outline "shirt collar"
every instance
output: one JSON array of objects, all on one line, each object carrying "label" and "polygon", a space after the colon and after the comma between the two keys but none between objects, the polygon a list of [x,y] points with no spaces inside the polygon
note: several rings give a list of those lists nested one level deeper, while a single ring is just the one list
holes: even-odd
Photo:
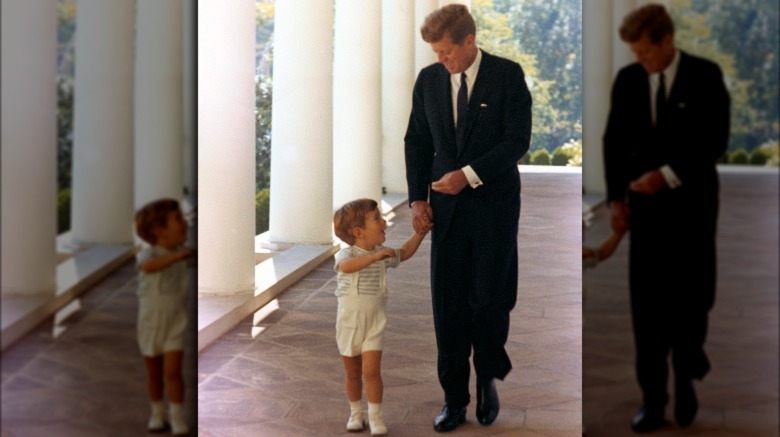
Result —
[{"label": "shirt collar", "polygon": [[[467,81],[471,84],[473,84],[475,80],[481,63],[482,55],[482,51],[478,48],[477,54],[473,63],[465,71],[467,77]],[[459,85],[460,81],[461,73],[457,73],[452,75],[458,85]]]},{"label": "shirt collar", "polygon": [[[675,48],[675,52],[673,58],[671,62],[663,71],[666,83],[668,88],[672,82],[675,78],[677,71],[679,67],[680,57],[680,50]],[[659,74],[655,72],[655,80],[658,80]]]}]

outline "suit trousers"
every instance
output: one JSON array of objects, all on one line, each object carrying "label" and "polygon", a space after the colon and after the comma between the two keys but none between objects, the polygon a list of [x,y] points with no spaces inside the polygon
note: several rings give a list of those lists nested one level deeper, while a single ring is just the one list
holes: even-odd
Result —
[{"label": "suit trousers", "polygon": [[441,239],[433,238],[431,266],[433,314],[438,348],[438,377],[445,394],[445,403],[454,408],[465,407],[470,401],[469,388],[470,366],[469,359],[473,347],[474,354],[473,363],[478,378],[498,378],[503,380],[513,367],[504,347],[508,336],[510,313],[516,303],[517,289],[517,226],[511,231],[498,236],[486,226],[474,222],[474,210],[458,204],[445,236]]},{"label": "suit trousers", "polygon": [[681,218],[663,197],[643,196],[632,192],[631,200],[631,225],[629,255],[629,275],[631,308],[636,354],[636,375],[643,394],[644,405],[651,407],[661,407],[667,404],[668,355],[671,351],[676,381],[684,383],[694,378],[701,380],[711,367],[703,347],[706,337],[709,310],[713,305],[715,289],[715,245],[714,224],[708,217],[697,221],[690,218]]}]

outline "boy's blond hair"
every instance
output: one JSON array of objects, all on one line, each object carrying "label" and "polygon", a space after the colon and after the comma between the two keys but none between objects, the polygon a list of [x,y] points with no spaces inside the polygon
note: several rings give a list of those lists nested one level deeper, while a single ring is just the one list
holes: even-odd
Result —
[{"label": "boy's blond hair", "polygon": [[365,227],[365,220],[366,214],[378,208],[378,203],[371,199],[364,198],[351,201],[338,208],[334,215],[334,229],[335,233],[341,240],[350,245],[354,245],[356,239],[352,231],[356,227],[362,228]]},{"label": "boy's blond hair", "polygon": [[137,211],[135,215],[135,222],[136,232],[141,239],[152,245],[156,244],[157,240],[157,236],[154,230],[165,228],[169,212],[179,211],[179,202],[174,199],[166,199],[168,198],[154,201],[147,204]]}]

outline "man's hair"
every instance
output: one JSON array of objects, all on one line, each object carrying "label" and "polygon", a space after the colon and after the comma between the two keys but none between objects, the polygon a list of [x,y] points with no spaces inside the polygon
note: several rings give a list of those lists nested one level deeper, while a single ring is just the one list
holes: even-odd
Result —
[{"label": "man's hair", "polygon": [[137,211],[135,215],[135,222],[136,232],[141,239],[152,245],[156,244],[158,238],[155,234],[155,230],[165,228],[169,212],[179,211],[179,204],[177,200],[165,198],[154,201],[147,204]]},{"label": "man's hair", "polygon": [[365,225],[365,220],[366,214],[378,208],[378,204],[375,200],[363,198],[351,201],[338,208],[334,215],[334,229],[335,233],[341,240],[350,245],[354,245],[356,239],[352,232],[355,227],[363,228]]},{"label": "man's hair", "polygon": [[620,37],[624,42],[631,43],[639,41],[646,33],[653,44],[659,44],[667,34],[674,35],[674,25],[671,17],[663,5],[659,4],[648,4],[629,13],[624,19],[619,30]]},{"label": "man's hair", "polygon": [[428,15],[420,29],[423,40],[428,43],[434,43],[439,41],[444,38],[445,34],[449,34],[452,41],[455,44],[461,45],[469,34],[476,35],[476,26],[473,18],[465,5],[459,4],[451,4],[436,10]]}]

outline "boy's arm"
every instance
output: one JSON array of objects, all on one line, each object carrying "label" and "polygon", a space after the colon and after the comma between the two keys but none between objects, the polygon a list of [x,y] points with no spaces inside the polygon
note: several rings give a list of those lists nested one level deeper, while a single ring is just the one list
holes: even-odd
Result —
[{"label": "boy's arm", "polygon": [[404,261],[412,257],[425,237],[426,234],[421,234],[415,233],[400,249],[400,261]]},{"label": "boy's arm", "polygon": [[194,256],[195,252],[194,249],[186,248],[175,252],[157,257],[151,258],[142,262],[138,265],[138,269],[146,273],[154,273],[164,269],[177,262]]},{"label": "boy's arm", "polygon": [[610,236],[602,245],[598,250],[598,257],[599,261],[603,260],[609,257],[616,249],[622,238],[624,234],[622,233],[612,233]]},{"label": "boy's arm", "polygon": [[349,274],[361,270],[374,262],[387,258],[391,258],[395,256],[395,251],[391,249],[386,249],[363,255],[346,258],[338,263],[337,268],[343,272]]}]

